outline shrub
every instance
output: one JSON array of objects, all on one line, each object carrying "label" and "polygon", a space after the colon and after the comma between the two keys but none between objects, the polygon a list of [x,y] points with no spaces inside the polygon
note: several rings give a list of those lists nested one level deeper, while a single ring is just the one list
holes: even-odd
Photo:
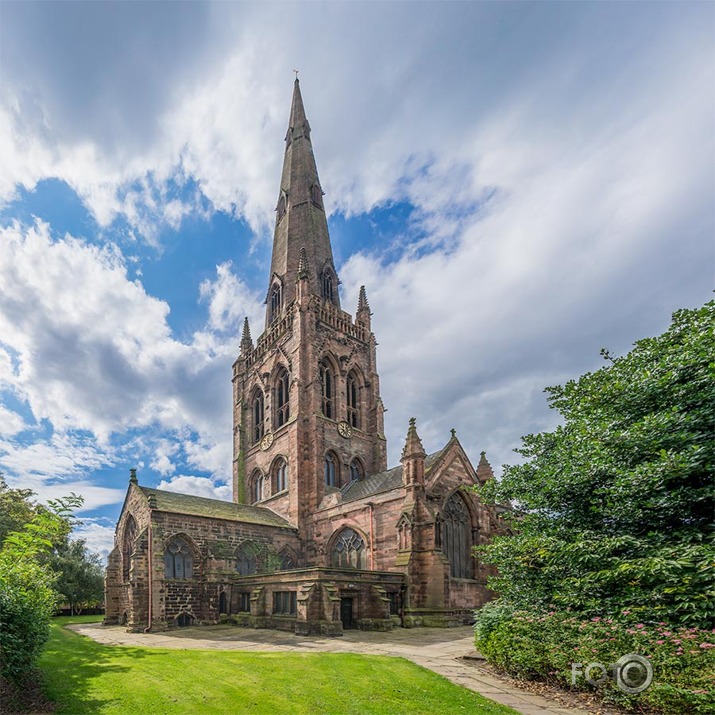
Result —
[{"label": "shrub", "polygon": [[[475,633],[476,646],[493,666],[513,676],[539,680],[579,690],[599,690],[604,700],[630,708],[645,707],[670,715],[681,713],[711,713],[715,711],[715,693],[713,689],[715,672],[715,631],[682,627],[672,627],[665,623],[636,623],[629,619],[632,614],[626,609],[615,619],[594,617],[586,621],[567,612],[538,613],[527,611],[512,611],[504,604],[495,603],[484,607],[478,612]],[[627,694],[609,680],[601,686],[592,686],[581,675],[572,686],[572,663],[580,663],[582,671],[590,663],[612,664],[628,653],[636,653],[649,659],[653,666],[654,676],[651,686],[639,694]]]}]

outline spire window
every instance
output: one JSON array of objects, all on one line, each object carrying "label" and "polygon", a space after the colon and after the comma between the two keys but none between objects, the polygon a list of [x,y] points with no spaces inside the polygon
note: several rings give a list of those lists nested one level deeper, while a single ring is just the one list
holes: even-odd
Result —
[{"label": "spire window", "polygon": [[260,441],[264,434],[264,397],[263,392],[258,388],[254,393],[252,401],[252,440],[254,444]]},{"label": "spire window", "polygon": [[319,371],[320,375],[321,395],[321,408],[324,416],[333,419],[335,418],[335,411],[334,398],[335,388],[333,371],[327,359],[321,360]]},{"label": "spire window", "polygon": [[325,456],[324,467],[324,477],[326,486],[336,487],[338,483],[338,476],[337,460],[332,452],[328,452]]},{"label": "spire window", "polygon": [[283,367],[278,376],[276,383],[276,427],[280,427],[287,423],[290,416],[289,389],[289,385],[290,381],[288,371]]},{"label": "spire window", "polygon": [[347,422],[353,427],[360,428],[359,390],[359,384],[355,372],[350,372],[347,377],[346,384]]},{"label": "spire window", "polygon": [[276,208],[277,218],[277,223],[282,219],[286,212],[287,206],[287,202],[285,194],[281,194]]},{"label": "spire window", "polygon": [[322,276],[322,297],[329,302],[334,302],[334,280],[332,272],[328,269],[324,269]]},{"label": "spire window", "polygon": [[270,320],[271,322],[280,316],[282,301],[282,291],[280,283],[276,282],[271,288],[270,295]]},{"label": "spire window", "polygon": [[287,463],[284,458],[280,458],[273,467],[273,494],[276,494],[287,489],[288,485],[288,480]]}]

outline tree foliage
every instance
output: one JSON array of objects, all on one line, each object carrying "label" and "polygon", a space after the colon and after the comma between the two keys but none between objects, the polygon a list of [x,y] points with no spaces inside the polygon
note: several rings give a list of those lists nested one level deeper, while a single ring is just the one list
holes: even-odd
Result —
[{"label": "tree foliage", "polygon": [[[54,611],[57,597],[54,586],[56,576],[49,565],[47,559],[55,544],[63,542],[71,528],[71,511],[82,503],[81,498],[73,496],[49,502],[47,508],[28,503],[31,493],[25,493],[22,498],[28,501],[27,521],[15,530],[6,532],[0,550],[0,676],[16,682],[28,674],[36,661],[49,633],[49,620]],[[15,515],[22,514],[22,507],[16,504]],[[10,500],[15,505],[13,500],[21,490],[8,490],[16,493]]]},{"label": "tree foliage", "polygon": [[83,608],[93,605],[102,600],[104,587],[104,570],[101,557],[97,554],[88,552],[85,541],[80,539],[67,541],[56,549],[50,561],[51,568],[58,574],[55,588],[61,598],[70,605],[71,616],[80,614]]},{"label": "tree foliage", "polygon": [[611,364],[561,386],[547,388],[549,404],[561,414],[564,423],[551,432],[527,435],[517,452],[527,458],[524,464],[505,467],[503,478],[481,490],[486,499],[513,503],[520,511],[514,537],[501,537],[482,549],[482,558],[497,565],[500,573],[491,584],[504,601],[520,608],[565,609],[590,614],[618,613],[625,607],[641,617],[712,627],[715,614],[714,484],[715,462],[715,301],[698,309],[677,311],[666,333],[637,342],[630,354],[614,359],[603,350]]}]

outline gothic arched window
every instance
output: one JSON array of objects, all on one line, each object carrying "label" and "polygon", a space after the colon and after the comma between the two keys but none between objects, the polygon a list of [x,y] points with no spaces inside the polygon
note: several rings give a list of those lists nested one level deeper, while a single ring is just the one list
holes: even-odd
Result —
[{"label": "gothic arched window", "polygon": [[275,464],[273,470],[273,494],[286,490],[288,486],[288,480],[287,463],[284,458],[280,458]]},{"label": "gothic arched window", "polygon": [[219,596],[219,614],[228,614],[228,603],[225,591],[222,591]]},{"label": "gothic arched window", "polygon": [[334,281],[332,272],[327,268],[323,271],[322,278],[322,297],[330,302],[334,302]]},{"label": "gothic arched window", "polygon": [[449,498],[441,515],[442,531],[442,550],[450,563],[450,575],[455,578],[472,578],[472,562],[471,549],[472,545],[471,532],[471,521],[469,512],[463,499],[457,492]]},{"label": "gothic arched window", "polygon": [[353,528],[345,528],[339,534],[333,545],[331,558],[333,566],[344,568],[364,569],[366,565],[366,548],[364,540]]},{"label": "gothic arched window", "polygon": [[311,198],[314,204],[321,208],[323,207],[323,203],[322,198],[323,193],[319,184],[316,183],[311,186]]},{"label": "gothic arched window", "polygon": [[263,498],[263,476],[260,470],[255,470],[252,475],[250,481],[250,495],[251,503],[255,503],[261,501]]},{"label": "gothic arched window", "polygon": [[256,573],[257,567],[256,550],[252,543],[248,542],[239,546],[236,552],[236,570],[241,575],[250,575]]},{"label": "gothic arched window", "polygon": [[192,578],[193,572],[193,561],[190,548],[186,542],[180,538],[175,538],[170,541],[165,550],[164,557],[165,578],[170,579],[179,579]]},{"label": "gothic arched window", "polygon": [[134,548],[134,544],[137,534],[137,530],[136,521],[130,513],[125,523],[122,545],[122,574],[124,583],[129,581],[130,576],[131,556]]},{"label": "gothic arched window", "polygon": [[252,440],[254,444],[260,441],[264,434],[264,396],[262,391],[257,388],[253,395],[251,404],[252,420]]},{"label": "gothic arched window", "polygon": [[347,420],[350,425],[356,428],[360,427],[359,389],[358,377],[352,370],[347,376],[346,385]]},{"label": "gothic arched window", "polygon": [[362,465],[358,459],[353,459],[350,464],[350,481],[356,481],[362,479],[364,476],[364,471]]},{"label": "gothic arched window", "polygon": [[338,471],[337,460],[335,456],[332,452],[328,452],[325,456],[324,467],[324,474],[325,484],[329,486],[337,486],[339,473]]},{"label": "gothic arched window", "polygon": [[289,551],[284,551],[279,553],[280,563],[280,570],[290,570],[296,568],[295,559]]},{"label": "gothic arched window", "polygon": [[280,283],[276,282],[271,288],[270,295],[270,320],[272,321],[279,317],[281,309],[282,292]]},{"label": "gothic arched window", "polygon": [[[277,221],[280,221],[286,212],[287,204],[285,194],[282,193],[279,199],[276,210],[277,214]],[[287,139],[290,144],[290,132]]]},{"label": "gothic arched window", "polygon": [[289,383],[290,381],[288,371],[283,367],[278,375],[275,391],[276,397],[276,428],[286,424],[290,416],[289,391]]},{"label": "gothic arched window", "polygon": [[334,377],[332,369],[327,359],[321,361],[319,370],[321,390],[321,407],[323,415],[329,418],[335,418],[335,413],[334,396],[335,390]]}]

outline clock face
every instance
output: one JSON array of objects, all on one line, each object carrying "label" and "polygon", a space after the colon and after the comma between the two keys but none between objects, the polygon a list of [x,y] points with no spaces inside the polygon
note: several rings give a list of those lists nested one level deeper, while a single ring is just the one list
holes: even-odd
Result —
[{"label": "clock face", "polygon": [[352,427],[346,421],[342,421],[337,424],[337,429],[339,433],[342,437],[347,438],[352,435]]},{"label": "clock face", "polygon": [[260,444],[260,448],[264,451],[270,448],[273,443],[274,438],[272,433],[268,432],[262,437]]}]

